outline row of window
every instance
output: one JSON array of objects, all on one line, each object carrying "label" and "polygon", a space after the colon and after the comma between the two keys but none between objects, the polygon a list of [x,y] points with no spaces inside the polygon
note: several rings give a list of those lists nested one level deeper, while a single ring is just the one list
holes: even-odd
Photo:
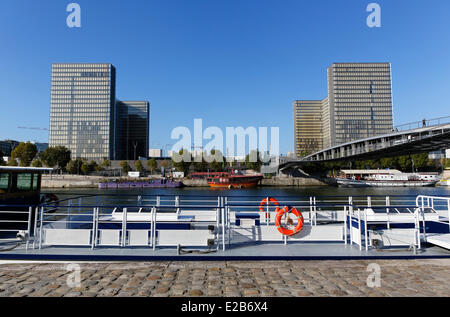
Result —
[{"label": "row of window", "polygon": [[93,88],[83,89],[76,89],[76,88],[68,90],[52,90],[51,92],[52,96],[54,95],[63,97],[65,95],[73,96],[72,95],[78,96],[91,95],[106,96],[109,98],[111,94],[112,93],[108,90],[95,88],[96,87],[91,87]]},{"label": "row of window", "polygon": [[0,173],[0,190],[5,191],[13,192],[18,191],[24,191],[37,190],[39,182],[39,174],[35,173],[21,173],[15,174],[4,172]]},{"label": "row of window", "polygon": [[111,83],[112,79],[110,76],[100,77],[82,77],[77,74],[73,75],[63,74],[52,74],[51,81],[52,84],[57,83],[68,83],[85,82],[88,84],[94,82],[100,82]]},{"label": "row of window", "polygon": [[108,98],[109,97],[92,95],[88,97],[86,96],[76,96],[65,98],[52,98],[51,102],[51,106],[56,105],[79,104],[88,106],[91,104],[104,104],[104,105],[109,107],[111,103],[110,99]]}]

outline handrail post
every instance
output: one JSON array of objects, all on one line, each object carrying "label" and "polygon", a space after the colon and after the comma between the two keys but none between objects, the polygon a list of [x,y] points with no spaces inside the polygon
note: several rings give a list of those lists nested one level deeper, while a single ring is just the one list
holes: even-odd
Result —
[{"label": "handrail post", "polygon": [[353,200],[352,196],[349,196],[349,205],[350,205],[349,209],[350,215],[353,215]]},{"label": "handrail post", "polygon": [[317,209],[316,202],[316,198],[314,195],[313,199],[313,203],[314,219],[314,225],[317,226]]},{"label": "handrail post", "polygon": [[122,247],[125,247],[126,239],[127,221],[127,208],[124,208],[123,211],[122,228]]},{"label": "handrail post", "polygon": [[386,205],[387,209],[386,207],[387,219],[387,229],[390,229],[390,220],[389,216],[390,208],[389,209],[390,205],[390,197],[388,196],[386,196]]},{"label": "handrail post", "polygon": [[419,211],[419,208],[417,208],[415,212],[415,220],[416,232],[417,244],[419,251],[421,248],[420,229]]},{"label": "handrail post", "polygon": [[231,231],[230,226],[231,228],[230,212],[230,208],[228,204],[228,198],[226,195],[225,199],[226,223],[227,227],[226,227],[228,235],[228,244],[230,247],[231,243]]},{"label": "handrail post", "polygon": [[29,206],[28,223],[27,227],[27,231],[28,237],[26,243],[26,250],[28,250],[29,242],[30,236],[31,238],[31,227],[32,213],[33,207]]},{"label": "handrail post", "polygon": [[43,225],[43,219],[44,207],[41,207],[40,216],[40,224],[39,241],[39,249],[41,249],[42,245],[42,241]]},{"label": "handrail post", "polygon": [[69,200],[68,203],[67,208],[68,206],[68,220],[66,224],[66,229],[70,229],[71,213],[72,200]]},{"label": "handrail post", "polygon": [[344,206],[344,236],[345,244],[346,246],[348,241],[347,237],[348,233],[347,232],[347,206]]},{"label": "handrail post", "polygon": [[39,212],[39,207],[36,207],[35,210],[34,222],[33,237],[33,249],[35,249],[36,237],[38,236],[37,231],[37,224]]},{"label": "handrail post", "polygon": [[223,203],[222,204],[221,210],[222,222],[222,248],[224,252],[225,250],[225,219],[225,213]]},{"label": "handrail post", "polygon": [[97,216],[98,206],[97,208],[93,208],[93,214],[92,231],[92,238],[91,249],[93,250],[95,246],[96,242],[96,232],[97,234],[96,225]]},{"label": "handrail post", "polygon": [[154,207],[151,208],[150,221],[150,241],[153,248],[153,228],[154,230],[153,217]]},{"label": "handrail post", "polygon": [[364,209],[363,211],[364,221],[365,227],[364,225],[365,235],[365,248],[367,252],[368,250],[368,239],[367,222],[367,213]]},{"label": "handrail post", "polygon": [[360,251],[362,250],[362,246],[361,229],[361,221],[360,208],[358,208],[358,222],[359,234],[358,239],[359,243],[359,247]]},{"label": "handrail post", "polygon": [[450,231],[450,199],[447,199],[448,207],[448,213],[449,227],[449,233]]},{"label": "handrail post", "polygon": [[153,207],[152,217],[153,225],[153,250],[157,249],[156,248],[156,225],[157,223],[156,218],[157,208],[155,207]]}]

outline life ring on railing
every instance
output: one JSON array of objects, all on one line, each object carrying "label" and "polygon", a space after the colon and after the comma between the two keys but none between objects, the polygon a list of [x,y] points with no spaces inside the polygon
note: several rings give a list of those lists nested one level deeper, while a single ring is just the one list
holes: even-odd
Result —
[{"label": "life ring on railing", "polygon": [[[280,233],[287,236],[292,236],[298,234],[302,230],[304,223],[304,219],[301,212],[295,208],[286,206],[280,209],[277,208],[277,214],[275,218],[275,225]],[[289,218],[289,214],[292,214],[297,217],[297,225],[293,229],[285,227],[287,225],[292,228],[293,224],[293,219]],[[282,217],[286,215],[285,226],[282,226]]]},{"label": "life ring on railing", "polygon": [[259,208],[260,212],[266,213],[266,218],[269,218],[270,220],[270,212],[266,212],[268,211],[264,209],[264,205],[266,205],[272,203],[277,206],[276,211],[278,212],[279,207],[278,209],[279,204],[277,200],[275,198],[269,197],[267,198],[265,198],[261,201],[260,206]]},{"label": "life ring on railing", "polygon": [[52,204],[51,207],[54,207],[56,210],[59,206],[59,198],[54,194],[46,194],[41,198],[40,202],[41,206],[43,204],[48,205]]}]

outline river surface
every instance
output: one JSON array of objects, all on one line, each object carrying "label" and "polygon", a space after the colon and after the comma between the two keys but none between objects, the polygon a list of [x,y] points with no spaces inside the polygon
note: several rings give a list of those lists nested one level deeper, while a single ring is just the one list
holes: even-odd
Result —
[{"label": "river surface", "polygon": [[450,187],[428,187],[410,188],[406,187],[392,188],[387,187],[379,188],[344,188],[329,186],[309,186],[307,187],[260,187],[252,189],[235,189],[231,190],[225,189],[212,189],[204,187],[193,187],[162,189],[147,188],[145,189],[50,189],[43,189],[42,193],[54,193],[61,197],[84,195],[88,194],[101,195],[111,194],[116,195],[163,195],[188,196],[228,196],[265,197],[269,196],[273,197],[282,196],[357,196],[380,195],[386,196],[401,195],[411,195],[415,196],[420,195],[445,196],[450,196]]}]

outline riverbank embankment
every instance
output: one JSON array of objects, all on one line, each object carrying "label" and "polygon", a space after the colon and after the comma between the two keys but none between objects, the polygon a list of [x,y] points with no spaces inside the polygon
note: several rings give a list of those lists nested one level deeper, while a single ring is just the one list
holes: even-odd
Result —
[{"label": "riverbank embankment", "polygon": [[[99,181],[107,179],[105,177],[76,175],[75,175],[43,175],[41,187],[45,189],[58,188],[98,188]],[[312,178],[300,178],[278,177],[273,177],[271,178],[264,179],[260,182],[262,186],[273,187],[290,187],[313,186],[326,186],[327,184],[316,179]],[[208,187],[207,181],[203,179],[182,179],[183,184],[188,187]],[[117,179],[113,177],[108,179]]]}]

